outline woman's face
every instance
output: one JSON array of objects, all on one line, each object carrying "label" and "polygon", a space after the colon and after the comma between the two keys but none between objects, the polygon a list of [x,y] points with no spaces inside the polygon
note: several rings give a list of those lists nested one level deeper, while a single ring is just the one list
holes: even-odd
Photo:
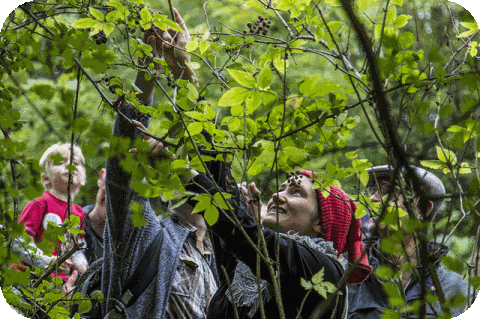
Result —
[{"label": "woman's face", "polygon": [[296,174],[280,185],[278,192],[273,194],[267,205],[267,215],[263,221],[263,225],[268,228],[277,229],[281,232],[287,232],[291,230],[305,236],[318,237],[320,233],[320,220],[318,214],[318,203],[316,191],[312,187],[312,182],[305,176]]}]

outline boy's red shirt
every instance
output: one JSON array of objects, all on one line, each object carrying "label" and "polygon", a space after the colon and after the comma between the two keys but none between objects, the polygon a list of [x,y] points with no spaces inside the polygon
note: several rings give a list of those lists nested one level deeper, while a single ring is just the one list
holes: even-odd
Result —
[{"label": "boy's red shirt", "polygon": [[[20,215],[18,222],[24,224],[26,232],[34,239],[35,243],[37,243],[43,240],[43,235],[45,230],[42,224],[46,214],[48,213],[52,213],[59,216],[63,223],[67,217],[68,212],[67,209],[68,203],[53,196],[47,191],[43,193],[42,197],[37,198],[28,203]],[[71,202],[71,214],[80,217],[80,221],[82,222],[85,215],[82,207]],[[69,275],[60,273],[54,273],[51,275],[59,277],[63,280],[68,280]],[[57,255],[54,250],[51,254]],[[84,230],[84,224],[81,229]]]}]

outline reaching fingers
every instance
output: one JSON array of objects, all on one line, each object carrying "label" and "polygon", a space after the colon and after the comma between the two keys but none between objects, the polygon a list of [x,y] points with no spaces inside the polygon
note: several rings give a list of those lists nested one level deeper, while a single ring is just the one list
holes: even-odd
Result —
[{"label": "reaching fingers", "polygon": [[253,194],[258,195],[259,197],[260,193],[260,192],[256,186],[257,185],[253,182],[251,182],[250,185],[250,190],[252,193]]},{"label": "reaching fingers", "polygon": [[166,49],[170,49],[172,47],[173,43],[173,38],[171,34],[170,34],[167,29],[162,35],[163,43],[162,42],[162,47]]},{"label": "reaching fingers", "polygon": [[156,154],[166,149],[163,144],[159,141],[154,139],[150,139],[147,141],[150,146],[150,150],[151,149],[153,154]]},{"label": "reaching fingers", "polygon": [[152,56],[154,57],[158,57],[162,54],[161,50],[161,46],[159,47],[157,43],[157,39],[155,35],[152,35],[147,38],[147,43],[152,49]]},{"label": "reaching fingers", "polygon": [[184,36],[187,40],[188,42],[190,39],[190,34],[186,25],[184,21],[176,8],[172,9],[174,10],[175,21],[184,31]]},{"label": "reaching fingers", "polygon": [[[132,120],[132,123],[133,125],[138,127],[142,129],[143,130],[148,132],[148,130],[142,123],[135,120]],[[143,138],[146,140],[152,139],[151,138],[151,137],[145,134],[144,134]],[[134,153],[137,151],[133,152]]]},{"label": "reaching fingers", "polygon": [[73,266],[73,263],[71,259],[67,259],[64,263],[64,264],[66,267],[70,267]]}]

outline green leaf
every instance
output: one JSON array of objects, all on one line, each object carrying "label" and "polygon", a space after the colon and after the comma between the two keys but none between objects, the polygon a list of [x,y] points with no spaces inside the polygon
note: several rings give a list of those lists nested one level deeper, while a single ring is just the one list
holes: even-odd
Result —
[{"label": "green leaf", "polygon": [[448,268],[453,271],[457,273],[461,273],[463,266],[463,262],[458,258],[452,257],[448,255],[447,255],[442,258],[442,263]]},{"label": "green leaf", "polygon": [[468,279],[470,284],[474,287],[475,290],[479,290],[480,288],[480,276],[475,276],[477,277],[470,278]]},{"label": "green leaf", "polygon": [[34,84],[31,88],[31,90],[41,98],[46,100],[50,100],[54,97],[56,90],[54,85],[49,82],[39,82]]},{"label": "green leaf", "polygon": [[243,88],[239,87],[234,87],[224,93],[222,97],[220,98],[218,102],[218,106],[222,107],[229,106],[233,106],[238,105],[245,101],[246,97],[246,95],[249,91]]},{"label": "green leaf", "polygon": [[440,161],[436,160],[423,160],[425,161],[420,161],[420,164],[424,166],[425,167],[433,169],[439,169],[444,168],[446,167],[444,163]]},{"label": "green leaf", "polygon": [[339,31],[340,29],[344,24],[343,22],[337,21],[330,21],[327,25],[331,32],[333,34]]},{"label": "green leaf", "polygon": [[315,42],[318,42],[323,39],[323,38],[325,34],[324,30],[322,29],[315,29],[314,32]]},{"label": "green leaf", "polygon": [[303,287],[307,290],[311,290],[313,287],[312,283],[308,281],[303,278],[300,278],[300,282],[302,287]]},{"label": "green leaf", "polygon": [[84,299],[80,304],[78,308],[78,312],[81,313],[86,313],[91,310],[92,306],[91,300],[89,299]]},{"label": "green leaf", "polygon": [[90,295],[90,297],[98,300],[103,300],[104,298],[104,297],[103,293],[99,290],[97,290],[93,291]]},{"label": "green leaf", "polygon": [[200,52],[202,55],[210,48],[209,44],[207,42],[201,41],[200,43],[199,41],[198,47],[199,45]]},{"label": "green leaf", "polygon": [[199,43],[197,39],[192,39],[192,40],[188,42],[185,48],[185,49],[187,52],[191,52],[197,49]]},{"label": "green leaf", "polygon": [[395,6],[390,6],[388,9],[386,16],[386,20],[385,20],[387,25],[393,25],[394,21],[397,17],[397,7]]},{"label": "green leaf", "polygon": [[71,24],[71,26],[76,28],[79,29],[91,28],[92,27],[96,24],[97,24],[97,21],[93,19],[89,18],[83,18],[85,19],[80,19]]},{"label": "green leaf", "polygon": [[152,16],[149,8],[145,6],[140,12],[140,16],[142,21],[146,23],[149,22],[151,22],[152,18]]},{"label": "green leaf", "polygon": [[366,211],[364,206],[362,205],[358,205],[356,210],[355,213],[355,219],[359,219],[366,215],[367,213],[367,211]]},{"label": "green leaf", "polygon": [[100,11],[92,7],[89,7],[89,11],[92,16],[93,16],[97,19],[103,22],[104,20],[105,22],[105,15]]},{"label": "green leaf", "polygon": [[475,32],[478,28],[478,26],[476,22],[460,22],[460,25],[466,28],[471,30],[475,30]]},{"label": "green leaf", "polygon": [[477,49],[478,43],[476,41],[472,41],[470,48],[469,54],[472,58],[476,56],[478,53],[478,47]]},{"label": "green leaf", "polygon": [[225,199],[231,198],[231,194],[227,193],[217,193],[219,192],[215,193],[214,198],[216,202],[222,209],[226,210],[230,210],[229,204],[222,198],[222,194]]},{"label": "green leaf", "polygon": [[110,11],[106,16],[106,22],[113,22],[118,20],[119,19],[118,14],[118,10],[112,10],[114,11]]},{"label": "green leaf", "polygon": [[254,88],[256,84],[256,82],[253,76],[249,73],[242,71],[230,69],[226,70],[232,78],[239,84],[248,88]]},{"label": "green leaf", "polygon": [[[196,135],[200,133],[203,129],[203,123],[199,122],[193,122],[188,125],[188,131],[189,131],[191,135]],[[185,134],[187,136],[188,136],[186,131]]]},{"label": "green leaf", "polygon": [[464,38],[472,35],[476,32],[478,31],[476,30],[473,29],[463,32],[455,37],[459,38]]},{"label": "green leaf", "polygon": [[105,24],[103,26],[103,30],[105,34],[106,38],[107,37],[114,31],[115,27],[113,25]]},{"label": "green leaf", "polygon": [[137,227],[142,227],[146,225],[147,223],[147,222],[144,216],[139,212],[135,212],[130,215],[132,222],[133,226],[139,228]]},{"label": "green leaf", "polygon": [[399,6],[402,6],[403,4],[403,0],[391,0],[391,2]]},{"label": "green leaf", "polygon": [[261,172],[265,165],[266,164],[257,160],[255,160],[250,166],[247,171],[247,175],[248,174],[252,176],[255,176],[259,174]]},{"label": "green leaf", "polygon": [[337,171],[337,167],[333,164],[330,162],[328,162],[326,166],[326,170],[330,175],[335,176]]},{"label": "green leaf", "polygon": [[[250,115],[256,110],[257,110],[260,105],[262,101],[261,93],[258,91],[252,91],[247,95],[246,102],[246,115]],[[243,111],[241,115],[242,117],[243,115]]]},{"label": "green leaf", "polygon": [[358,173],[358,177],[363,186],[366,187],[369,179],[369,175],[367,171],[363,170],[359,172]]},{"label": "green leaf", "polygon": [[214,225],[217,221],[219,217],[219,212],[217,208],[215,206],[211,205],[210,207],[205,210],[205,212],[204,217],[208,224],[210,225]]},{"label": "green leaf", "polygon": [[174,22],[168,19],[166,16],[158,14],[154,14],[154,17],[153,24],[157,27],[163,30],[170,28],[175,31],[182,32],[183,34],[184,30]]},{"label": "green leaf", "polygon": [[313,284],[318,284],[323,282],[324,278],[324,268],[323,268],[314,275],[313,276],[311,280]]},{"label": "green leaf", "polygon": [[196,88],[192,83],[188,83],[187,86],[188,92],[187,96],[189,100],[195,103],[197,102],[199,96],[198,92]]},{"label": "green leaf", "polygon": [[407,15],[400,15],[394,20],[393,25],[393,26],[397,28],[401,28],[405,26],[412,17],[413,16]]},{"label": "green leaf", "polygon": [[358,150],[354,150],[356,151],[353,151],[345,153],[345,157],[349,159],[353,159],[357,157],[358,155]]},{"label": "green leaf", "polygon": [[358,12],[363,12],[367,10],[373,4],[373,0],[358,0],[356,3],[358,7]]},{"label": "green leaf", "polygon": [[412,46],[415,41],[415,37],[413,33],[409,32],[404,32],[406,33],[402,33],[398,38],[398,42],[399,42],[401,48],[406,49],[407,49]]},{"label": "green leaf", "polygon": [[462,162],[460,166],[459,173],[460,174],[470,174],[472,171],[469,167],[468,163],[464,162]]},{"label": "green leaf", "polygon": [[308,42],[305,40],[299,39],[294,41],[289,44],[290,47],[300,47],[306,43]]},{"label": "green leaf", "polygon": [[439,82],[443,82],[445,78],[446,74],[446,70],[441,66],[438,66],[435,70],[435,75],[437,79]]},{"label": "green leaf", "polygon": [[444,148],[442,151],[442,148],[438,146],[436,146],[437,156],[440,161],[444,163],[450,162],[451,164],[455,164],[457,161],[456,155],[451,151]]},{"label": "green leaf", "polygon": [[74,235],[85,234],[85,231],[82,230],[75,227],[73,227],[69,229],[69,232]]},{"label": "green leaf", "polygon": [[270,66],[269,64],[266,64],[260,72],[258,77],[257,79],[258,87],[259,87],[263,89],[267,89],[271,84],[273,80],[273,77]]}]

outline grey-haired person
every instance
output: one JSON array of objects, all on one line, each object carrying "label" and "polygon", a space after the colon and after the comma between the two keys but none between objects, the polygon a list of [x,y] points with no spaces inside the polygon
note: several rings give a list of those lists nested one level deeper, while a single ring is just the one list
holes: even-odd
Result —
[{"label": "grey-haired person", "polygon": [[[371,216],[371,236],[365,240],[370,263],[375,270],[382,266],[386,266],[395,272],[402,269],[401,276],[383,280],[373,273],[363,282],[358,285],[348,285],[349,303],[348,318],[381,318],[386,309],[392,309],[385,287],[389,286],[392,290],[401,285],[402,289],[399,293],[405,300],[405,307],[420,303],[422,299],[426,301],[426,318],[435,318],[443,314],[446,309],[440,302],[440,295],[444,296],[447,303],[456,297],[457,301],[448,306],[451,316],[457,316],[463,313],[467,308],[468,282],[463,276],[446,268],[442,265],[441,258],[446,255],[449,249],[446,245],[433,240],[427,243],[428,259],[428,266],[432,266],[428,272],[427,265],[422,264],[419,245],[420,240],[415,232],[407,231],[403,222],[407,217],[399,217],[400,233],[379,219],[379,216]],[[445,188],[443,182],[432,173],[421,168],[413,166],[397,169],[388,165],[368,167],[369,179],[367,186],[371,202],[379,202],[386,205],[390,204],[406,212],[409,205],[414,217],[422,223],[434,223],[445,197]],[[398,243],[397,247],[403,247],[397,253],[385,252],[382,248],[382,241],[400,234],[403,238],[402,242]],[[410,318],[417,318],[420,307],[413,313],[401,313]],[[424,294],[434,295],[435,299],[425,299]],[[401,267],[409,262],[415,267]],[[434,276],[438,278],[439,288],[435,283]],[[426,291],[422,295],[422,284]],[[377,212],[383,211],[381,205]],[[409,198],[405,200],[404,195]],[[426,230],[428,225],[424,224]]]}]

